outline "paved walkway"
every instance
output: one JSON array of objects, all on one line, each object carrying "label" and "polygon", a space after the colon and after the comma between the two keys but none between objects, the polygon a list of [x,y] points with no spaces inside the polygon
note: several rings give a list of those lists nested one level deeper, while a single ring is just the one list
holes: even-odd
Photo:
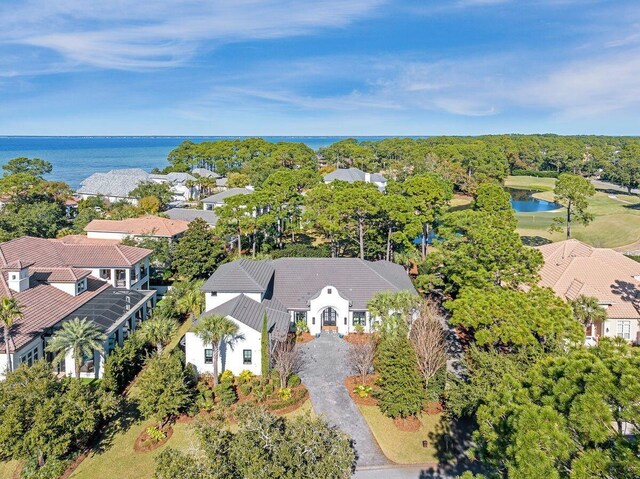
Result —
[{"label": "paved walkway", "polygon": [[319,337],[303,345],[304,363],[300,375],[302,380],[308,389],[314,410],[319,415],[323,415],[329,423],[343,430],[353,438],[358,458],[357,467],[383,465],[389,463],[377,444],[366,422],[351,399],[344,385],[345,377],[353,374],[346,359],[348,344],[335,334],[325,332]]}]

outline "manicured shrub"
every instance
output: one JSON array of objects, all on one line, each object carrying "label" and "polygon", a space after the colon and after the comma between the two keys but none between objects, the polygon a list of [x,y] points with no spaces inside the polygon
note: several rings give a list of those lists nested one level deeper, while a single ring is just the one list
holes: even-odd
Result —
[{"label": "manicured shrub", "polygon": [[234,387],[232,383],[228,381],[225,381],[218,384],[215,388],[215,393],[221,403],[225,406],[229,406],[233,404],[237,401],[237,395]]},{"label": "manicured shrub", "polygon": [[265,391],[263,386],[259,385],[253,387],[252,392],[254,396],[257,400],[258,402],[262,402],[266,397]]},{"label": "manicured shrub", "polygon": [[240,385],[239,388],[240,391],[243,396],[247,396],[252,392],[252,388],[251,384],[246,383]]},{"label": "manicured shrub", "polygon": [[425,392],[422,380],[417,367],[417,358],[411,343],[404,333],[384,338],[379,345],[376,363],[376,369],[380,374],[380,384],[381,388],[377,396],[379,401],[379,407],[384,414],[392,418],[413,416],[420,412],[425,398]]},{"label": "manicured shrub", "polygon": [[301,380],[299,376],[296,374],[292,374],[289,378],[287,382],[287,385],[289,388],[293,388],[301,384]]},{"label": "manicured shrub", "polygon": [[234,377],[233,373],[229,370],[224,370],[221,374],[219,378],[220,382],[228,382],[232,383],[234,379]]},{"label": "manicured shrub", "polygon": [[372,387],[367,385],[360,384],[356,386],[355,385],[354,392],[361,398],[366,398],[370,396],[372,392]]},{"label": "manicured shrub", "polygon": [[292,396],[292,390],[289,388],[283,388],[278,391],[278,394],[281,400],[285,401],[289,400]]},{"label": "manicured shrub", "polygon": [[556,178],[559,176],[559,172],[555,171],[549,171],[527,170],[517,169],[512,171],[511,176],[528,176],[542,178]]},{"label": "manicured shrub", "polygon": [[151,426],[146,428],[146,433],[152,441],[159,442],[166,438],[166,433],[162,430],[160,429],[156,426]]},{"label": "manicured shrub", "polygon": [[266,396],[270,396],[274,392],[274,388],[273,384],[268,384],[264,386],[264,392]]},{"label": "manicured shrub", "polygon": [[291,396],[290,398],[277,401],[267,404],[267,409],[272,411],[286,408],[294,405],[298,403],[303,400],[307,393],[306,389],[296,389],[291,391]]},{"label": "manicured shrub", "polygon": [[282,385],[279,377],[277,377],[273,379],[272,378],[271,383],[275,389],[279,389]]},{"label": "manicured shrub", "polygon": [[250,371],[248,370],[244,370],[238,375],[237,379],[239,384],[249,383],[254,378],[254,374]]}]

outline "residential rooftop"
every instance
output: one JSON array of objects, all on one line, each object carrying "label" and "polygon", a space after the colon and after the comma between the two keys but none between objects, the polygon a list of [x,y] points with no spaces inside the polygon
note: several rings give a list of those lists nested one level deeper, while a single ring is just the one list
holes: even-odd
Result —
[{"label": "residential rooftop", "polygon": [[135,236],[149,235],[159,237],[164,237],[171,238],[185,232],[188,227],[188,221],[179,220],[150,215],[136,218],[130,218],[122,220],[105,220],[93,219],[84,229],[85,232],[105,232],[120,233]]},{"label": "residential rooftop", "polygon": [[172,219],[190,222],[197,218],[201,218],[211,226],[215,226],[218,221],[218,217],[214,211],[190,208],[171,208],[164,213]]},{"label": "residential rooftop", "polygon": [[593,247],[573,239],[536,247],[543,255],[545,263],[540,272],[540,285],[550,287],[559,296],[571,301],[582,295],[597,298],[601,304],[606,305],[609,318],[640,319],[640,264],[618,252],[611,249]]},{"label": "residential rooftop", "polygon": [[202,200],[202,203],[223,204],[227,198],[239,195],[245,195],[250,194],[254,192],[254,190],[247,188],[232,188],[227,190],[217,193],[206,198]]},{"label": "residential rooftop", "polygon": [[339,168],[329,173],[324,176],[324,181],[327,182],[338,180],[352,183],[358,181],[377,183],[386,183],[387,181],[385,177],[378,173],[369,174],[357,168]]},{"label": "residential rooftop", "polygon": [[408,275],[402,266],[386,261],[371,262],[355,258],[282,258],[274,260],[252,261],[245,258],[220,266],[216,271],[205,283],[202,289],[206,292],[234,292],[251,293],[271,291],[272,297],[291,310],[298,309],[303,310],[308,308],[310,300],[314,298],[321,289],[327,286],[334,286],[344,298],[349,300],[353,309],[366,310],[368,301],[378,292],[407,290],[415,293],[416,291]]}]

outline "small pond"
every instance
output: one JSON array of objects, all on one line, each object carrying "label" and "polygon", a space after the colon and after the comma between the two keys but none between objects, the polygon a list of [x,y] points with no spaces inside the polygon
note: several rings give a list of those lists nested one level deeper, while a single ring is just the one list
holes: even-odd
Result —
[{"label": "small pond", "polygon": [[511,195],[511,205],[516,212],[543,212],[556,210],[563,207],[561,205],[551,202],[536,198],[532,195],[540,191],[536,190],[521,189],[511,188],[504,188]]}]

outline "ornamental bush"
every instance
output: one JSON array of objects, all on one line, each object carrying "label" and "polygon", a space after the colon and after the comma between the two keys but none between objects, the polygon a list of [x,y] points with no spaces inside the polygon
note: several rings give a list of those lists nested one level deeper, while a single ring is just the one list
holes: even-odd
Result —
[{"label": "ornamental bush", "polygon": [[380,373],[379,382],[381,388],[378,395],[379,407],[384,414],[393,418],[417,415],[422,409],[425,398],[425,392],[420,374],[417,367],[417,360],[415,352],[409,339],[403,334],[383,337],[378,349],[378,356],[376,362],[376,370]]},{"label": "ornamental bush", "polygon": [[287,387],[292,388],[296,387],[301,384],[301,380],[299,376],[296,374],[292,374],[289,378],[287,382]]},{"label": "ornamental bush", "polygon": [[233,373],[229,370],[224,370],[221,374],[219,378],[220,382],[228,382],[232,383],[234,379],[234,377]]},{"label": "ornamental bush", "polygon": [[254,375],[251,371],[247,370],[243,370],[237,377],[239,385],[240,384],[249,383],[253,379]]},{"label": "ornamental bush", "polygon": [[230,406],[237,401],[237,395],[234,387],[232,383],[228,381],[224,381],[215,386],[215,393],[216,395],[224,406]]},{"label": "ornamental bush", "polygon": [[251,393],[252,389],[251,384],[247,383],[239,385],[239,389],[240,391],[243,396],[247,396]]}]

